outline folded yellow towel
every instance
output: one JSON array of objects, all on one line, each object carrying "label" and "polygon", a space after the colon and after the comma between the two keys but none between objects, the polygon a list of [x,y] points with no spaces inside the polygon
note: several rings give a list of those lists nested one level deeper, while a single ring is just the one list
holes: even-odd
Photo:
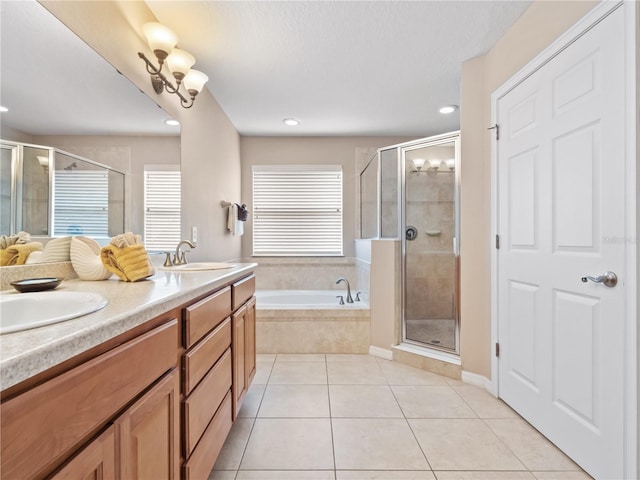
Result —
[{"label": "folded yellow towel", "polygon": [[23,265],[26,263],[27,259],[32,252],[41,251],[43,247],[41,242],[31,242],[26,244],[14,244],[4,249],[0,249],[0,266],[6,266]]},{"label": "folded yellow towel", "polygon": [[137,244],[119,248],[114,245],[108,245],[102,248],[100,254],[102,262],[107,270],[115,274],[124,281],[134,282],[151,276],[156,272],[145,249],[143,244]]}]

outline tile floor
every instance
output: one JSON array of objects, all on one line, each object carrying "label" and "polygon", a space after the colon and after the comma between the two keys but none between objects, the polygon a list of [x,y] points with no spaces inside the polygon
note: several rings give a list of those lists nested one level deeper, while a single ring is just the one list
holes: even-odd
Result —
[{"label": "tile floor", "polygon": [[589,476],[506,405],[480,389],[445,377],[367,355],[291,355],[258,355],[257,372],[239,415],[208,480],[525,480],[588,480]]}]

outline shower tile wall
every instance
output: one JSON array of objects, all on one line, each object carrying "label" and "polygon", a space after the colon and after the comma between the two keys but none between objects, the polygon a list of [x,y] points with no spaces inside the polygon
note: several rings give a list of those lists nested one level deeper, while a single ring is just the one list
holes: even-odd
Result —
[{"label": "shower tile wall", "polygon": [[407,319],[454,319],[455,260],[453,254],[453,240],[455,228],[454,175],[446,172],[431,175],[421,174],[407,174],[406,179],[406,213],[407,225],[414,225],[418,231],[417,239],[406,242],[407,254],[406,274],[407,278]]}]

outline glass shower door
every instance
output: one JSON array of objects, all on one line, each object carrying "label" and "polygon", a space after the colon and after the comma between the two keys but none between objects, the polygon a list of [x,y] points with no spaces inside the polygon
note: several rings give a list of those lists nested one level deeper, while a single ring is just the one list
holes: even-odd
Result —
[{"label": "glass shower door", "polygon": [[458,137],[450,138],[408,146],[402,149],[402,164],[404,169],[403,210],[403,250],[404,310],[403,341],[455,353],[459,351],[458,278],[458,259],[457,244],[459,236],[457,153]]}]

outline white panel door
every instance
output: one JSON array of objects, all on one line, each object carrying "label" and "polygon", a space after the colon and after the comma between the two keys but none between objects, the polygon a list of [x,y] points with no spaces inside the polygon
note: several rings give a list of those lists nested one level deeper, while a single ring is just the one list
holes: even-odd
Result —
[{"label": "white panel door", "polygon": [[[624,109],[624,9],[619,8],[508,93],[497,100],[497,117],[501,133],[498,143],[498,225],[501,243],[498,253],[498,282],[499,396],[592,475],[599,479],[623,477],[624,407],[625,252]],[[619,283],[613,288],[580,279],[586,275],[596,276],[608,271],[616,272]]]}]

